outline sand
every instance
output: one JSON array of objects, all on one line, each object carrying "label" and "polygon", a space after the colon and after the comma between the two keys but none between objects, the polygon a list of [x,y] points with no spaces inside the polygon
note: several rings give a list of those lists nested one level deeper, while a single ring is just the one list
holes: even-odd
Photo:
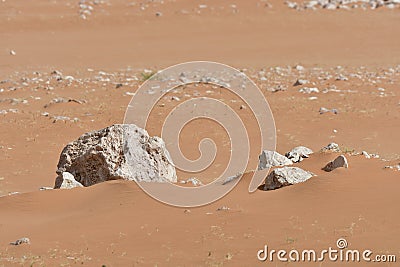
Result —
[{"label": "sand", "polygon": [[[323,249],[336,246],[337,238],[345,238],[352,249],[371,249],[376,254],[393,254],[400,258],[398,204],[400,197],[399,170],[383,168],[400,164],[400,145],[398,140],[400,109],[399,103],[400,47],[399,9],[295,11],[277,0],[268,8],[263,1],[246,1],[228,3],[224,1],[204,1],[208,8],[200,8],[197,1],[142,2],[145,10],[140,9],[140,3],[130,5],[124,1],[110,1],[94,6],[93,12],[84,19],[80,19],[78,1],[5,1],[0,3],[0,82],[0,110],[5,110],[0,116],[0,266],[20,265],[29,266],[205,266],[362,266],[366,263],[303,263],[259,262],[256,253],[266,245],[274,249]],[[63,146],[86,132],[122,122],[127,105],[140,84],[146,70],[155,71],[189,60],[211,60],[231,65],[242,70],[257,83],[268,100],[274,116],[277,130],[277,151],[283,154],[296,146],[305,145],[316,152],[308,159],[293,165],[318,174],[307,182],[271,191],[246,192],[251,174],[246,174],[236,188],[224,198],[208,206],[187,209],[167,206],[150,198],[134,182],[112,181],[86,188],[39,191],[40,186],[54,186],[56,166]],[[183,131],[181,142],[185,154],[190,158],[198,158],[197,142],[206,136],[212,136],[220,149],[214,167],[199,175],[199,179],[207,183],[220,173],[229,151],[226,134],[212,122],[204,121],[191,124]],[[159,133],[163,115],[176,104],[170,97],[174,95],[186,100],[185,93],[191,94],[200,88],[187,88],[172,93],[163,99],[149,126],[149,133],[155,135]],[[246,120],[253,145],[257,146],[257,132],[248,109],[240,109],[242,103],[230,101],[234,98],[223,89],[206,94],[227,102]],[[349,161],[349,167],[327,173],[320,169],[341,153],[319,153],[319,149],[331,142],[338,143]],[[320,93],[302,94],[299,89],[306,86],[319,88]],[[253,150],[248,171],[255,170],[258,152]],[[28,237],[31,243],[14,246],[8,244],[22,237]],[[339,110],[338,114],[319,114],[320,107]],[[364,150],[380,157],[369,159],[357,154]],[[293,86],[298,77],[310,81],[304,86]],[[54,70],[61,72],[65,79],[57,82]],[[396,263],[375,263],[370,266],[396,266]],[[177,172],[180,179],[187,179],[191,175]],[[272,92],[279,84],[287,90]],[[297,63],[305,67],[304,71],[295,70]],[[65,99],[65,103],[54,103],[59,96]],[[67,120],[56,120],[54,116],[67,116]],[[349,80],[337,80],[341,73]]]}]

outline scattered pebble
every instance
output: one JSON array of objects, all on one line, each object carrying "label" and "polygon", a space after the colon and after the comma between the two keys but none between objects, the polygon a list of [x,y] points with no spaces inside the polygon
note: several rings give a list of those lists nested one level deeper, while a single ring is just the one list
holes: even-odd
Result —
[{"label": "scattered pebble", "polygon": [[288,1],[285,2],[288,7],[293,9],[300,10],[315,10],[319,8],[322,9],[333,10],[337,10],[341,9],[345,10],[356,9],[360,8],[363,9],[371,9],[373,10],[381,7],[385,7],[389,9],[392,9],[400,6],[400,1],[398,0],[349,0],[345,1],[341,0],[311,0],[309,1],[304,1],[300,3]]},{"label": "scattered pebble", "polygon": [[294,82],[293,86],[303,85],[309,83],[309,81],[304,79],[297,79],[295,83]]},{"label": "scattered pebble", "polygon": [[329,144],[321,149],[322,152],[340,152],[340,148],[338,144],[334,143],[329,143]]},{"label": "scattered pebble", "polygon": [[24,238],[21,238],[15,241],[10,243],[10,245],[14,245],[17,246],[23,244],[30,244],[30,239],[26,237],[22,237]]},{"label": "scattered pebble", "polygon": [[390,169],[400,171],[400,162],[399,164],[391,166],[386,166],[383,168],[387,169]]},{"label": "scattered pebble", "polygon": [[42,191],[48,190],[52,190],[55,188],[49,187],[40,187],[39,190]]},{"label": "scattered pebble", "polygon": [[315,87],[310,88],[308,87],[304,87],[300,89],[299,88],[299,92],[308,94],[313,93],[319,93],[319,89]]},{"label": "scattered pebble", "polygon": [[361,153],[364,157],[365,155],[365,158],[370,159],[371,157],[366,151],[362,151]]},{"label": "scattered pebble", "polygon": [[192,183],[192,185],[197,186],[202,186],[203,184],[200,180],[194,177],[188,179],[186,180],[187,181],[183,180],[179,182],[183,184]]},{"label": "scattered pebble", "polygon": [[322,107],[319,109],[319,113],[322,114],[328,113],[331,112],[334,114],[338,114],[338,110],[336,109],[328,109],[324,107]]}]

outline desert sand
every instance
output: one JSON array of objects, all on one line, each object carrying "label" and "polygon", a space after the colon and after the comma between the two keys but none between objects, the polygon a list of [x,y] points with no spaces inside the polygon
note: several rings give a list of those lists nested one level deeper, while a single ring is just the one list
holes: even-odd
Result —
[{"label": "desert sand", "polygon": [[[400,50],[399,5],[394,8],[335,10],[294,10],[282,1],[138,1],[85,1],[94,8],[90,13],[76,1],[39,1],[2,0],[0,7],[0,266],[343,266],[363,266],[367,263],[321,262],[312,263],[260,262],[256,253],[266,245],[274,249],[323,249],[336,246],[336,239],[345,238],[352,249],[370,249],[376,254],[396,255],[400,261],[399,178],[400,144],[398,140],[400,129]],[[194,60],[208,60],[228,64],[243,71],[260,87],[268,101],[274,116],[277,132],[277,151],[283,154],[296,146],[304,145],[315,151],[310,158],[294,164],[317,175],[306,182],[270,191],[259,190],[251,194],[247,191],[251,172],[256,168],[258,152],[252,151],[250,168],[237,187],[225,197],[209,205],[197,208],[176,208],[158,202],[147,195],[132,181],[111,181],[84,188],[39,191],[39,187],[53,187],[60,153],[65,145],[87,132],[123,122],[126,108],[133,94],[148,75],[171,65]],[[204,137],[213,138],[220,148],[214,166],[197,177],[207,184],[220,172],[229,152],[226,133],[210,121],[198,121],[184,128],[180,142],[186,155],[194,159],[200,155],[196,145]],[[156,109],[148,129],[151,135],[159,134],[163,116],[175,105],[174,95],[182,101],[198,90],[203,94],[225,101],[247,121],[252,144],[257,144],[257,132],[248,109],[222,89],[210,93],[190,87],[167,94]],[[346,155],[350,167],[327,172],[320,169],[340,154]],[[332,141],[340,145],[341,153],[321,153],[320,149]],[[28,237],[31,243],[15,246],[8,244],[22,237]],[[370,262],[368,266],[395,266],[399,263]],[[305,88],[318,88],[318,92],[299,92]],[[361,151],[380,156],[367,159]],[[178,179],[186,179],[190,175],[178,172]],[[320,114],[321,108],[339,111]],[[307,81],[302,85],[294,85],[299,78]]]}]

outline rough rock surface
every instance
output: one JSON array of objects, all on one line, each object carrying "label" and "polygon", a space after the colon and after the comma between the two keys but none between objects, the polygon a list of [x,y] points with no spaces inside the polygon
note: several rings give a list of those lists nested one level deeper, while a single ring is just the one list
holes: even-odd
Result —
[{"label": "rough rock surface", "polygon": [[314,175],[313,173],[309,172],[297,167],[283,167],[275,169],[269,174],[265,180],[264,190],[271,190],[279,188],[285,186],[300,183],[306,181]]},{"label": "rough rock surface", "polygon": [[55,187],[57,188],[64,189],[71,189],[77,187],[83,187],[83,185],[77,181],[76,181],[74,177],[71,173],[67,172],[63,172],[63,173],[58,176],[60,177],[57,177],[58,182]]},{"label": "rough rock surface", "polygon": [[323,169],[324,170],[328,172],[329,172],[337,168],[341,167],[348,168],[348,162],[345,156],[344,155],[340,155],[334,160],[328,163]]},{"label": "rough rock surface", "polygon": [[275,166],[282,166],[289,165],[293,164],[293,162],[284,156],[274,151],[264,150],[260,156],[259,157],[259,167],[258,167],[260,170]]},{"label": "rough rock surface", "polygon": [[84,134],[75,141],[68,144],[62,151],[58,164],[56,187],[62,184],[62,172],[68,172],[72,174],[78,182],[84,186],[88,186],[109,180],[119,179],[152,182],[176,182],[177,178],[174,166],[168,152],[162,139],[158,137],[150,137],[146,131],[132,124],[116,124],[98,131],[95,131]]},{"label": "rough rock surface", "polygon": [[308,158],[310,154],[314,153],[313,152],[312,150],[306,147],[302,146],[300,146],[293,148],[293,149],[285,154],[285,156],[293,162],[295,163],[303,160],[303,158]]}]

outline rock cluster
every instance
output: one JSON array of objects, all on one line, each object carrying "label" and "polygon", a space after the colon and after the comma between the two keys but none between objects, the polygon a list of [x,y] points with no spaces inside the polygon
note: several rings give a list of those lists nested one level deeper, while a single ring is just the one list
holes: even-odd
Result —
[{"label": "rock cluster", "polygon": [[291,8],[298,10],[315,10],[320,8],[323,9],[333,10],[342,9],[346,9],[346,10],[359,8],[364,9],[376,9],[381,7],[385,7],[391,9],[395,8],[399,8],[400,4],[400,0],[313,0],[309,1],[305,1],[301,3],[286,1],[286,5]]},{"label": "rock cluster", "polygon": [[65,147],[62,152],[59,160],[55,188],[67,187],[72,186],[77,184],[72,181],[72,178],[84,186],[88,186],[109,180],[119,179],[152,182],[177,182],[175,168],[162,139],[158,137],[150,137],[146,131],[132,124],[117,124],[98,131],[87,133]]},{"label": "rock cluster", "polygon": [[[274,169],[266,178],[265,181],[264,190],[271,190],[276,189],[281,187],[298,183],[303,182],[315,175],[311,173],[302,169],[297,167],[282,167]],[[272,167],[279,166],[292,165],[293,163],[300,162],[304,158],[308,158],[313,152],[312,150],[303,146],[299,146],[294,148],[283,156],[277,152],[273,151],[264,150],[259,157],[259,168],[260,170]]]}]

